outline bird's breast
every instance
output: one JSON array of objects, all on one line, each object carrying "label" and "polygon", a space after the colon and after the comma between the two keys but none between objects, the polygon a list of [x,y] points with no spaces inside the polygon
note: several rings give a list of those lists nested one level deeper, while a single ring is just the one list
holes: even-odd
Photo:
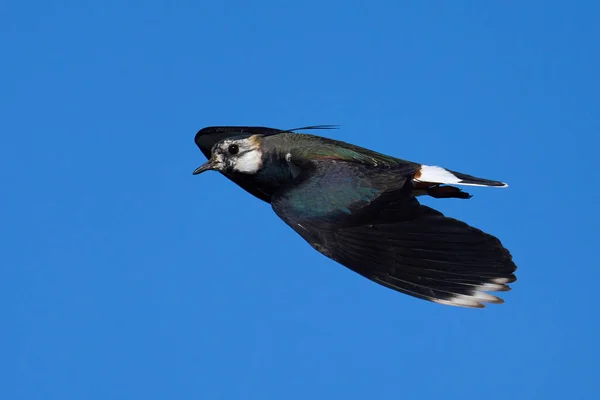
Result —
[{"label": "bird's breast", "polygon": [[256,173],[255,178],[258,183],[266,184],[272,186],[281,186],[286,184],[292,180],[293,176],[291,168],[285,163],[278,162],[276,163],[265,163],[261,169]]}]

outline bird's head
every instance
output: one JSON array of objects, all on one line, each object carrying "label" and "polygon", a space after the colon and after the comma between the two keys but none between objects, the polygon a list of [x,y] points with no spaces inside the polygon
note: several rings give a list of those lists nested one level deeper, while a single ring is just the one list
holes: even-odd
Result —
[{"label": "bird's head", "polygon": [[258,134],[253,136],[241,138],[229,138],[216,143],[212,148],[210,159],[204,164],[196,169],[192,174],[196,175],[208,170],[216,170],[227,174],[237,172],[247,174],[255,174],[262,166],[262,152],[260,146],[260,140]]}]

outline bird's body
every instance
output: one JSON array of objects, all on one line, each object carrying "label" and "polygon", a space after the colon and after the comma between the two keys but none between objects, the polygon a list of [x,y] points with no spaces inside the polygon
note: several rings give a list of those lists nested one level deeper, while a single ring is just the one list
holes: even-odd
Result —
[{"label": "bird's body", "polygon": [[449,218],[417,201],[416,196],[470,198],[468,194],[449,184],[504,187],[505,183],[483,179],[441,168],[403,160],[346,143],[318,136],[267,128],[245,127],[211,127],[198,131],[195,142],[210,160],[194,173],[210,169],[218,170],[246,190],[272,205],[275,212],[316,250],[358,273],[382,285],[416,297],[444,304],[471,307],[483,307],[483,303],[501,303],[501,299],[486,292],[510,290],[507,284],[516,279],[513,273],[516,269],[510,254],[496,238],[455,219]]}]

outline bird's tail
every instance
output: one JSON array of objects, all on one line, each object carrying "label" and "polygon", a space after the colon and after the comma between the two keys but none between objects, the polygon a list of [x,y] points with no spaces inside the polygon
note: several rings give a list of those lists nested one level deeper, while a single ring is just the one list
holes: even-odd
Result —
[{"label": "bird's tail", "polygon": [[508,186],[506,183],[498,181],[480,178],[435,166],[422,165],[419,170],[415,174],[414,179],[419,182],[435,183],[442,184],[451,184],[473,186],[504,187]]}]

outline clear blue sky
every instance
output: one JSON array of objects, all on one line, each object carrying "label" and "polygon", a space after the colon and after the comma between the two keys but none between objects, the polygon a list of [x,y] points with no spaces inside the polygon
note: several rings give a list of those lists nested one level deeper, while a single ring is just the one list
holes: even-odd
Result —
[{"label": "clear blue sky", "polygon": [[[25,1],[0,4],[0,194],[0,294],[2,321],[0,332],[0,399],[425,399],[430,398],[541,399],[598,399],[599,357],[598,165],[600,37],[598,2],[518,1],[487,2],[469,1],[302,1]],[[433,200],[426,203],[500,237],[515,256],[518,277],[504,305],[478,310],[457,309],[417,300],[371,283],[315,252],[264,204],[214,172],[192,177],[192,170],[205,161],[192,139],[201,126],[224,125],[263,125],[284,128],[313,124],[342,124],[342,129],[326,135],[404,158],[510,183],[509,189],[472,189],[472,200]]]}]

